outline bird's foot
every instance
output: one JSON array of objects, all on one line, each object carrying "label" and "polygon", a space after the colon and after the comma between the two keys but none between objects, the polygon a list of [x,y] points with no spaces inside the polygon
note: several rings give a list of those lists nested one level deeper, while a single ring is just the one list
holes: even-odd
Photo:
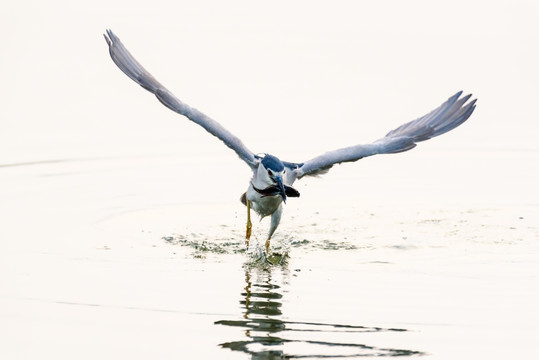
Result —
[{"label": "bird's foot", "polygon": [[265,244],[265,246],[266,254],[269,255],[270,241],[270,239],[268,239]]}]

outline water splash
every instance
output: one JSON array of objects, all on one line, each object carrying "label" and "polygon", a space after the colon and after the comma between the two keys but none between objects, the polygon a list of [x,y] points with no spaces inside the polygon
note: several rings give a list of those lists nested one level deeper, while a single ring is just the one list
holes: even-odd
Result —
[{"label": "water splash", "polygon": [[187,249],[189,255],[195,258],[203,259],[211,255],[247,254],[247,263],[253,265],[258,264],[281,265],[287,264],[289,258],[291,244],[282,243],[272,246],[270,253],[267,255],[264,243],[252,240],[248,249],[244,239],[238,240],[227,238],[214,238],[210,239],[200,234],[194,233],[190,233],[189,235],[175,234],[163,237],[162,239],[169,244]]},{"label": "water splash", "polygon": [[232,254],[243,253],[246,251],[244,242],[228,238],[216,239],[209,239],[202,235],[196,233],[192,233],[188,235],[176,234],[162,237],[163,240],[172,245],[180,246],[192,250],[193,255],[214,254]]}]

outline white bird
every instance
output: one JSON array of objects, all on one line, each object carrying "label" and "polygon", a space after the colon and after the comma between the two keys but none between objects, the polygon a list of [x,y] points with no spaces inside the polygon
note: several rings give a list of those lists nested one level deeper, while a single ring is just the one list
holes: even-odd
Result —
[{"label": "white bird", "polygon": [[369,144],[359,144],[327,152],[302,163],[287,162],[269,154],[258,155],[247,148],[242,142],[219,123],[197,110],[182,102],[160,83],[146,70],[139,63],[124,46],[120,40],[111,30],[107,30],[104,36],[109,48],[110,55],[115,64],[129,77],[145,89],[153,93],[162,104],[201,126],[207,131],[218,138],[238,155],[254,172],[246,192],[240,198],[247,209],[246,244],[248,248],[252,229],[250,210],[252,209],[262,217],[271,216],[271,222],[265,246],[269,254],[270,240],[280,222],[284,204],[288,197],[299,197],[299,192],[291,187],[295,181],[305,176],[319,175],[327,172],[333,165],[345,162],[352,162],[371,155],[404,152],[415,147],[417,143],[438,136],[455,128],[467,120],[475,109],[476,99],[468,102],[472,94],[461,97],[462,91],[458,92],[438,107],[422,117],[404,124],[389,132],[383,137]]}]

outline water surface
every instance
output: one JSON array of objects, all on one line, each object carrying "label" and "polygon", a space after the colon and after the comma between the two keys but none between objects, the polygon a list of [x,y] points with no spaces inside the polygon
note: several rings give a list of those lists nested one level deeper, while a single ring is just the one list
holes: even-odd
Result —
[{"label": "water surface", "polygon": [[[136,157],[42,160],[2,166],[2,219],[0,312],[3,343],[1,352],[4,358],[111,358],[243,358],[262,359],[285,358],[317,359],[379,357],[463,358],[529,355],[535,352],[538,288],[538,206],[532,202],[507,202],[503,205],[444,202],[442,206],[424,199],[414,203],[408,197],[414,186],[401,196],[382,202],[380,188],[345,193],[331,187],[337,182],[340,188],[353,188],[359,180],[369,184],[369,178],[330,177],[301,185],[302,197],[289,204],[272,245],[272,255],[267,259],[262,252],[268,221],[256,222],[251,249],[244,247],[245,212],[238,198],[245,185],[227,177],[219,191],[198,191],[196,179],[165,170],[174,168],[179,160],[172,155],[143,160]],[[200,165],[194,162],[184,165],[196,172]]]}]

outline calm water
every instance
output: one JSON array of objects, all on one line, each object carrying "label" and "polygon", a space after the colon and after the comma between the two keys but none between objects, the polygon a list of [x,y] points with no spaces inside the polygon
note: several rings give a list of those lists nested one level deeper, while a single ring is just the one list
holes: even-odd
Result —
[{"label": "calm water", "polygon": [[[446,194],[429,192],[429,179],[422,183],[415,176],[403,177],[398,189],[392,189],[389,180],[371,174],[360,178],[341,172],[297,186],[303,196],[288,205],[268,259],[262,250],[268,221],[256,222],[253,246],[246,252],[243,239],[245,216],[239,197],[249,174],[239,166],[237,178],[228,175],[218,187],[210,187],[181,172],[170,172],[181,160],[168,156],[101,158],[12,164],[0,167],[2,182],[0,265],[1,358],[134,358],[327,359],[395,356],[433,358],[533,358],[536,354],[539,289],[538,205],[532,201],[504,201],[500,206],[473,196],[475,191],[450,201],[459,190],[449,187]],[[207,158],[182,164],[192,174],[203,173]],[[431,195],[418,198],[421,189]],[[530,155],[522,161],[537,161]]]}]

